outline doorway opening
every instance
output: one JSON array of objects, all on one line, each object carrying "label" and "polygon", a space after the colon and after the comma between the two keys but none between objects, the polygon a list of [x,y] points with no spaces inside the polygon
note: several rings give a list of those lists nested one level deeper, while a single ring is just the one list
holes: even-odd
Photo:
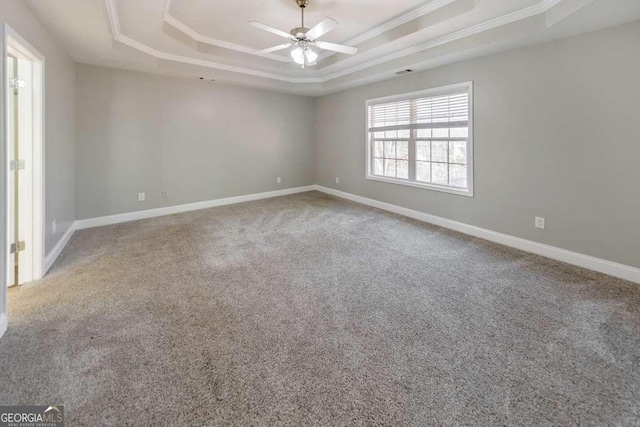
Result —
[{"label": "doorway opening", "polygon": [[41,278],[43,274],[44,252],[44,160],[43,141],[44,119],[43,112],[44,90],[44,57],[35,49],[10,28],[6,25],[5,30],[5,89],[5,103],[6,109],[5,126],[7,186],[6,191],[6,234],[7,238],[6,279],[6,286],[17,286]]}]

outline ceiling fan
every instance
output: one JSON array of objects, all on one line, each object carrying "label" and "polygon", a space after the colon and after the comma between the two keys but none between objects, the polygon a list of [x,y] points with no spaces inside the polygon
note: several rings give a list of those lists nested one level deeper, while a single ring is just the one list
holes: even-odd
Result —
[{"label": "ceiling fan", "polygon": [[302,22],[301,26],[293,29],[288,33],[259,22],[254,21],[250,22],[250,25],[288,39],[289,43],[283,44],[262,50],[257,53],[261,54],[265,54],[287,49],[294,46],[296,47],[290,52],[294,62],[300,65],[304,68],[307,66],[315,65],[319,54],[312,48],[315,48],[353,55],[357,53],[358,49],[354,47],[320,41],[318,39],[338,26],[338,22],[333,19],[328,17],[323,19],[319,24],[310,29],[306,28],[304,24],[304,10],[309,4],[309,0],[295,0],[297,5],[301,8],[302,18]]}]

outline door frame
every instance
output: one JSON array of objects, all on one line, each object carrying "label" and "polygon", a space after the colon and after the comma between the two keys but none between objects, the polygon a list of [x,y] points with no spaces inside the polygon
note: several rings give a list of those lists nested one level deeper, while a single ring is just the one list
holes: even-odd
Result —
[{"label": "door frame", "polygon": [[[3,26],[3,39],[0,62],[2,86],[1,95],[2,115],[0,119],[2,144],[0,148],[0,159],[2,163],[0,171],[3,175],[2,182],[3,184],[1,202],[2,235],[0,253],[0,266],[4,265],[5,271],[0,271],[3,282],[6,282],[6,263],[8,247],[7,237],[5,232],[7,224],[6,206],[8,162],[6,156],[7,151],[6,116],[6,95],[5,90],[8,86],[6,79],[6,57],[9,52],[13,54],[17,53],[33,63],[32,77],[33,111],[32,148],[33,176],[32,183],[33,187],[32,220],[33,231],[32,255],[32,280],[36,280],[42,277],[44,273],[45,247],[45,151],[45,113],[44,109],[45,97],[45,57],[7,24]],[[7,285],[0,286],[0,337],[7,328]]]}]

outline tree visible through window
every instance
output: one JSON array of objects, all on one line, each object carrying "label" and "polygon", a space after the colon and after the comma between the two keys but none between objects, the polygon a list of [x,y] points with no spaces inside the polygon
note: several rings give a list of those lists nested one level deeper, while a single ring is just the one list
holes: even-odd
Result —
[{"label": "tree visible through window", "polygon": [[367,173],[368,178],[388,181],[470,195],[472,194],[472,164],[471,115],[472,83],[457,85],[380,99],[367,101],[368,119],[368,152],[369,163]]}]

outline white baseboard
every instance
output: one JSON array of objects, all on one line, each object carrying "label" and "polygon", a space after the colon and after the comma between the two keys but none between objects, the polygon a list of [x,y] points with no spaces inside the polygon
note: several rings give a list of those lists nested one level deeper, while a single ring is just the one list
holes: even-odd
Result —
[{"label": "white baseboard", "polygon": [[640,269],[567,250],[521,238],[501,233],[410,209],[322,186],[316,184],[315,189],[322,192],[405,216],[449,229],[535,254],[609,275],[637,283],[640,283]]},{"label": "white baseboard", "polygon": [[307,186],[267,192],[224,198],[173,206],[145,210],[113,215],[80,220],[76,220],[76,229],[80,230],[90,228],[144,219],[209,208],[240,203],[306,192],[315,190],[315,185]]},{"label": "white baseboard", "polygon": [[43,275],[46,275],[49,270],[61,253],[66,246],[73,235],[77,228],[77,221],[73,222],[69,228],[55,246],[45,258],[45,262]]},{"label": "white baseboard", "polygon": [[640,283],[640,269],[625,265],[513,236],[414,210],[318,185],[313,185],[274,191],[226,198],[114,215],[75,221],[51,252],[45,258],[45,273],[48,271],[69,241],[75,230],[90,228],[179,213],[287,195],[311,191],[315,190],[398,214],[480,238],[560,261],[634,282]]}]

